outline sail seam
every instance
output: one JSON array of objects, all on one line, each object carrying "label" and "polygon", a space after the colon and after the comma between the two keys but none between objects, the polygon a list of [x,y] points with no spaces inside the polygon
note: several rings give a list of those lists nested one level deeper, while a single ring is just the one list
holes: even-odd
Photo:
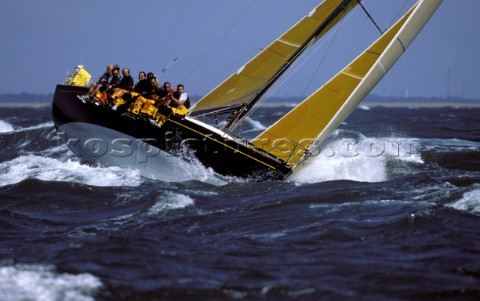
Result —
[{"label": "sail seam", "polygon": [[[385,73],[393,64],[399,58],[401,54],[398,54],[393,63],[386,60],[386,67],[383,65],[382,60],[386,55],[387,51],[391,50],[396,40],[400,43],[404,54],[406,48],[403,42],[399,37],[407,27],[417,15],[416,14],[423,3],[423,1],[419,0],[412,9],[399,20],[397,22],[394,27],[402,21],[400,28],[394,32],[395,36],[391,39],[379,58],[375,61],[365,76],[365,77],[356,87],[340,108],[333,116],[328,123],[320,133],[315,140],[316,143],[320,143],[326,140],[320,140],[321,136],[324,136],[331,128],[335,126],[335,122],[339,123],[337,119],[340,113],[345,111],[347,115],[351,113],[352,109],[348,113],[348,105],[351,105],[352,101],[360,102],[371,90],[373,88],[370,83],[365,82],[365,79],[368,79],[371,74],[374,73],[377,66],[381,67]],[[424,22],[415,34],[416,35],[426,22],[436,8],[434,7],[430,13],[430,16],[428,16],[422,20]],[[358,99],[359,98],[355,95],[360,93],[361,89],[364,96]],[[437,6],[440,4],[441,0],[438,0],[436,4],[432,4],[432,6]],[[407,43],[407,46],[414,39],[413,35]],[[376,82],[372,84],[375,86]],[[382,78],[380,77],[377,82]],[[429,3],[433,3],[433,0]],[[388,30],[394,29],[392,28]]]},{"label": "sail seam", "polygon": [[386,75],[387,71],[385,67],[381,61],[382,60],[378,60],[378,64],[382,69],[384,75],[385,73]]},{"label": "sail seam", "polygon": [[300,45],[292,43],[279,39],[277,41],[281,42],[287,45],[298,48],[302,45]]},{"label": "sail seam", "polygon": [[364,78],[359,76],[358,76],[351,73],[348,73],[344,71],[340,72],[343,74],[359,80],[361,80]]},{"label": "sail seam", "polygon": [[370,51],[366,51],[366,53],[368,53],[379,56],[381,55],[381,53],[372,51],[368,50]]},{"label": "sail seam", "polygon": [[354,0],[343,0],[330,14],[325,20],[322,24],[320,24],[317,28],[305,42],[296,51],[274,75],[270,79],[264,87],[259,91],[255,97],[245,104],[245,108],[240,112],[234,115],[231,120],[224,128],[225,129],[231,128],[234,130],[236,126],[238,126],[239,122],[245,115],[262,97],[266,92],[276,81],[292,64],[312,43],[331,23],[335,21],[337,17],[341,16],[341,14],[349,11],[348,6]]},{"label": "sail seam", "polygon": [[285,54],[284,54],[280,51],[274,51],[274,49],[270,49],[268,48],[265,50],[272,54],[280,58],[285,61],[289,58],[287,57],[286,59]]},{"label": "sail seam", "polygon": [[406,50],[404,45],[402,41],[401,41],[399,37],[397,37],[397,39],[400,44],[402,48],[402,52],[406,52],[404,51]]}]

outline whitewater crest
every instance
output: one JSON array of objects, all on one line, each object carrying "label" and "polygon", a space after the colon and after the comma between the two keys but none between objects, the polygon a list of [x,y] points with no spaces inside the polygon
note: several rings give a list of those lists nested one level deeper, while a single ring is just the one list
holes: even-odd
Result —
[{"label": "whitewater crest", "polygon": [[14,130],[13,126],[9,123],[5,121],[1,120],[0,121],[0,133],[4,133],[13,132]]},{"label": "whitewater crest", "polygon": [[461,199],[446,206],[456,209],[469,212],[477,214],[480,214],[480,184],[475,184],[473,190],[468,192],[464,193]]},{"label": "whitewater crest", "polygon": [[163,195],[157,199],[155,204],[149,209],[147,215],[157,215],[164,212],[175,209],[180,209],[194,204],[194,200],[190,197],[186,195],[172,192],[168,192],[164,195]]},{"label": "whitewater crest", "polygon": [[[82,162],[78,159],[64,146],[54,146],[35,153],[25,153],[11,160],[5,161],[0,163],[0,187],[16,184],[29,179],[35,179],[44,181],[63,182],[71,182],[94,186],[107,187],[125,186],[134,187],[141,185],[146,178],[171,182],[180,182],[192,180],[196,180],[216,185],[225,185],[225,181],[215,176],[215,173],[210,169],[206,168],[190,154],[188,162],[174,158],[175,168],[161,168],[152,164],[162,175],[161,179],[157,179],[155,176],[149,177],[144,175],[142,171],[133,167],[123,166],[107,166],[99,164],[90,164]],[[27,140],[17,147],[21,148],[30,141]]]},{"label": "whitewater crest", "polygon": [[299,169],[289,180],[301,183],[312,183],[336,180],[349,180],[363,182],[380,182],[389,180],[389,168],[388,163],[394,161],[424,164],[420,153],[421,143],[418,139],[410,138],[369,138],[357,133],[358,137],[354,138],[349,137],[345,138],[337,132],[333,135],[333,139],[324,144],[313,152],[311,157]]},{"label": "whitewater crest", "polygon": [[67,300],[74,301],[94,301],[94,295],[104,286],[96,276],[86,273],[75,275],[58,273],[54,265],[26,264],[16,264],[14,265],[0,265],[0,294],[2,301],[32,300],[45,301]]},{"label": "whitewater crest", "polygon": [[53,122],[51,121],[45,122],[40,124],[27,127],[23,128],[22,127],[14,126],[8,122],[3,120],[0,120],[0,133],[22,132],[26,131],[30,131],[40,129],[53,127]]},{"label": "whitewater crest", "polygon": [[70,159],[62,160],[34,155],[27,155],[18,157],[10,161],[0,163],[0,186],[12,185],[28,179],[36,179],[44,181],[56,181],[73,182],[96,186],[139,186],[143,181],[138,171],[129,169],[124,169],[117,167],[111,167],[89,166]]}]

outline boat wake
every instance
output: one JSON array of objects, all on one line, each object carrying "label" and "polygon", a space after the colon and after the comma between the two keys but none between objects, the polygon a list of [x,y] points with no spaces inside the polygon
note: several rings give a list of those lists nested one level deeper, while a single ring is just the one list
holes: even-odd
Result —
[{"label": "boat wake", "polygon": [[6,133],[17,132],[28,131],[47,128],[53,127],[53,123],[54,122],[50,121],[35,125],[26,127],[15,126],[10,123],[9,122],[4,120],[0,120],[0,133]]},{"label": "boat wake", "polygon": [[[55,182],[69,182],[95,186],[110,186],[114,187],[123,186],[135,187],[141,185],[146,179],[139,170],[130,167],[108,166],[97,164],[89,164],[82,161],[60,141],[59,137],[55,135],[52,122],[46,122],[24,127],[19,126],[6,121],[0,120],[0,145],[2,149],[2,162],[0,162],[0,187],[11,185],[30,179]],[[183,160],[176,160],[177,165],[173,168],[162,170],[162,181],[177,182],[196,180],[222,186],[226,181],[217,178],[214,172],[206,168],[193,158],[189,158],[188,162]],[[155,177],[149,178],[155,180]]]},{"label": "boat wake", "polygon": [[[11,159],[0,163],[0,186],[12,185],[30,179],[45,181],[58,181],[79,183],[94,186],[122,186],[135,187],[140,185],[147,179],[169,182],[199,181],[217,186],[238,182],[244,182],[247,180],[234,177],[218,176],[213,170],[206,168],[187,148],[183,151],[181,159],[170,162],[174,167],[160,170],[161,177],[147,177],[134,168],[85,163],[79,159],[54,135],[51,122],[42,123],[26,127],[15,126],[6,121],[0,121],[1,142],[4,153],[4,159]],[[288,181],[303,183],[314,183],[338,180],[348,180],[362,182],[381,182],[391,180],[401,176],[407,175],[432,162],[442,165],[451,161],[442,158],[456,152],[475,154],[480,148],[480,143],[456,139],[438,139],[398,137],[369,137],[357,132],[337,129],[327,141],[312,151],[312,155],[306,162],[302,163]],[[261,123],[251,119],[251,123],[262,127]]]},{"label": "boat wake", "polygon": [[409,164],[423,164],[421,153],[421,140],[413,138],[393,138],[389,137],[377,138],[370,138],[358,133],[354,133],[346,131],[337,131],[332,138],[312,152],[312,156],[288,179],[292,181],[304,183],[312,183],[336,180],[349,180],[361,182],[381,182],[389,180],[400,174],[405,174],[409,168]]},{"label": "boat wake", "polygon": [[132,187],[138,186],[147,179],[159,180],[168,182],[200,181],[219,186],[226,184],[225,180],[221,179],[210,169],[205,168],[194,156],[185,153],[186,160],[176,159],[172,156],[168,157],[169,168],[157,169],[154,177],[146,177],[140,170],[127,166],[113,166],[85,162],[80,159],[60,141],[53,128],[53,123],[49,121],[23,127],[7,120],[0,120],[0,146],[2,150],[2,162],[0,162],[0,187],[14,184],[31,179],[56,182],[58,181],[78,183],[94,186],[128,186]]},{"label": "boat wake", "polygon": [[19,156],[11,161],[0,163],[0,186],[5,186],[18,183],[28,179],[35,179],[44,181],[59,182],[71,182],[80,183],[93,186],[139,186],[142,182],[139,172],[135,170],[116,167],[112,167],[90,166],[71,159],[64,160],[45,157],[35,155]]}]

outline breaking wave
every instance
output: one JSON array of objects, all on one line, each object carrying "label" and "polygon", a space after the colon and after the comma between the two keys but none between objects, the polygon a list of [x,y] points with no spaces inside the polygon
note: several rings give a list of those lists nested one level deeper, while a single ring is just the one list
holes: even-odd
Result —
[{"label": "breaking wave", "polygon": [[480,185],[478,184],[477,184],[473,186],[474,188],[473,190],[468,192],[464,193],[461,199],[455,202],[448,205],[447,206],[455,209],[469,212],[477,214],[480,214]]},{"label": "breaking wave", "polygon": [[14,265],[6,265],[0,266],[0,293],[3,301],[31,300],[46,301],[66,300],[75,301],[87,301],[94,300],[94,294],[100,290],[103,286],[100,280],[91,274],[84,273],[76,275],[58,273],[53,265],[27,264],[16,264]]},{"label": "breaking wave", "polygon": [[14,130],[13,126],[9,123],[5,121],[1,120],[0,121],[0,133],[5,133],[14,131]]},{"label": "breaking wave", "polygon": [[0,163],[0,187],[8,185],[15,184],[28,179],[36,179],[44,181],[58,181],[75,182],[95,186],[138,186],[143,182],[137,170],[124,169],[117,167],[96,167],[82,164],[78,161],[74,161],[69,159],[64,161],[56,159],[34,155],[27,155],[18,157],[10,161]]},{"label": "breaking wave", "polygon": [[193,199],[186,195],[171,192],[167,192],[167,194],[163,196],[158,198],[156,202],[148,211],[147,215],[156,215],[163,212],[175,209],[180,209],[194,204]]},{"label": "breaking wave", "polygon": [[312,153],[312,157],[300,167],[298,171],[288,179],[293,181],[305,183],[312,183],[336,180],[348,180],[364,182],[380,182],[390,180],[390,168],[389,164],[393,161],[423,164],[420,152],[420,140],[411,138],[368,138],[360,134],[358,138],[336,138],[324,144]]}]

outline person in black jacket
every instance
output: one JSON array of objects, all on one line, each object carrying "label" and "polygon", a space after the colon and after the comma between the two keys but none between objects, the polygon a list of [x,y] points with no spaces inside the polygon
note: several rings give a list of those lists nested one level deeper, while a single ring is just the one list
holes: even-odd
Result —
[{"label": "person in black jacket", "polygon": [[126,93],[132,91],[135,85],[134,86],[134,81],[131,75],[130,76],[130,71],[128,68],[124,68],[122,71],[123,76],[117,86],[113,89],[113,93],[111,95],[111,102],[114,103],[118,98],[123,96]]},{"label": "person in black jacket", "polygon": [[91,100],[96,94],[99,91],[103,88],[103,90],[105,90],[110,82],[111,78],[112,79],[114,67],[113,65],[109,64],[106,69],[105,73],[102,74],[99,78],[97,82],[92,83],[86,95],[77,95],[77,99],[78,97],[82,102],[86,102]]}]

